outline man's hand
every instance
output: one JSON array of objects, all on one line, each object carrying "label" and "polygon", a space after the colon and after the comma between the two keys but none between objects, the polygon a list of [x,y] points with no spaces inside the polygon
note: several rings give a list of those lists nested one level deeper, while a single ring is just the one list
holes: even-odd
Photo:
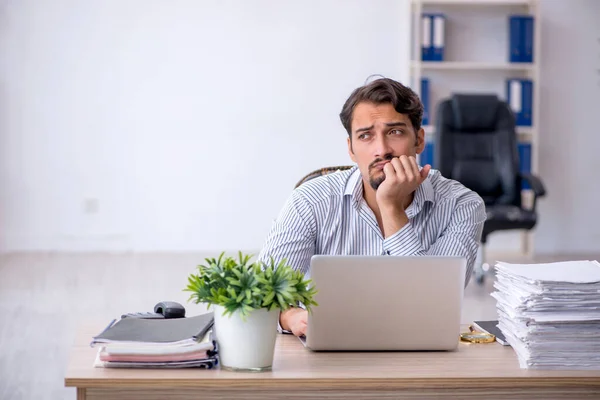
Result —
[{"label": "man's hand", "polygon": [[376,200],[380,210],[383,223],[384,236],[387,237],[392,235],[409,222],[408,218],[404,210],[405,205],[410,196],[427,177],[431,168],[428,163],[420,172],[415,157],[402,155],[398,158],[394,158],[384,166],[383,171],[385,175],[385,179],[380,185],[376,193]]},{"label": "man's hand", "polygon": [[385,179],[379,187],[376,193],[376,199],[380,208],[402,208],[407,199],[428,176],[431,166],[427,164],[420,172],[416,160],[413,156],[408,157],[403,155],[398,158],[394,158],[384,166],[383,171],[385,175]]},{"label": "man's hand", "polygon": [[302,336],[306,334],[308,313],[307,311],[301,308],[292,308],[285,311],[280,314],[280,324],[282,329],[290,331],[296,336]]}]

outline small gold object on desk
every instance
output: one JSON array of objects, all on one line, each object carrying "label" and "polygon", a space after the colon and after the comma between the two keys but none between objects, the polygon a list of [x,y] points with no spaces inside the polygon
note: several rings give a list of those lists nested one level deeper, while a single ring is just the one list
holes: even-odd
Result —
[{"label": "small gold object on desk", "polygon": [[474,343],[490,343],[495,341],[495,335],[489,333],[476,331],[472,325],[469,328],[470,332],[461,333],[460,337],[462,341]]}]

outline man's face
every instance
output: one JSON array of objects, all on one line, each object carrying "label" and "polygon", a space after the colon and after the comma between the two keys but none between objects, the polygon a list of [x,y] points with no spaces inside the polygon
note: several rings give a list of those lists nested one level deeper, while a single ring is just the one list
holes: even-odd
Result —
[{"label": "man's face", "polygon": [[415,157],[422,152],[425,144],[423,128],[416,133],[407,115],[398,113],[390,103],[376,105],[372,103],[362,102],[355,107],[351,124],[351,134],[352,140],[348,139],[349,154],[352,160],[357,163],[364,180],[369,182],[371,187],[376,190],[385,178],[383,166],[393,158],[403,155]]}]

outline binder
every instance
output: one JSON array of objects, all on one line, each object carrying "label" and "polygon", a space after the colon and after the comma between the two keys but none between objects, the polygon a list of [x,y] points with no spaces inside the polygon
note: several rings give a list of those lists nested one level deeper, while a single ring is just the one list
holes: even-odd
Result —
[{"label": "binder", "polygon": [[422,125],[429,125],[429,105],[430,107],[429,100],[429,78],[421,78],[421,87],[420,91],[421,101],[423,105],[424,111],[422,121]]},{"label": "binder", "polygon": [[[531,173],[531,143],[518,143],[519,161],[519,171],[522,173]],[[522,189],[525,190],[531,189],[530,188],[529,184],[523,180],[522,183]]]},{"label": "binder", "polygon": [[420,155],[420,165],[423,166],[430,164],[433,169],[434,167],[434,145],[433,141],[427,141],[425,145],[425,147],[423,151]]},{"label": "binder", "polygon": [[532,114],[533,112],[533,84],[532,80],[526,79],[518,79],[508,79],[506,82],[506,98],[508,103],[515,114],[516,122],[516,126],[532,126],[533,122]]},{"label": "binder", "polygon": [[521,39],[522,35],[521,28],[521,17],[519,16],[513,15],[509,17],[509,37],[508,41],[509,47],[509,62],[523,62],[523,52],[524,50],[521,45],[522,41]]},{"label": "binder", "polygon": [[422,19],[421,29],[422,27],[421,41],[422,61],[432,61],[433,57],[432,36],[432,28],[433,30],[432,18],[430,14],[422,14],[421,21]]},{"label": "binder", "polygon": [[528,63],[533,63],[534,43],[534,17],[530,15],[511,15],[509,18],[509,38],[508,42],[509,46],[509,62]]},{"label": "binder", "polygon": [[526,15],[521,17],[522,28],[523,36],[523,55],[522,62],[532,63],[534,59],[533,55],[534,47],[534,20],[533,16]]},{"label": "binder", "polygon": [[432,24],[433,30],[432,35],[433,57],[432,61],[444,61],[445,37],[445,19],[446,19],[444,14],[432,14]]}]

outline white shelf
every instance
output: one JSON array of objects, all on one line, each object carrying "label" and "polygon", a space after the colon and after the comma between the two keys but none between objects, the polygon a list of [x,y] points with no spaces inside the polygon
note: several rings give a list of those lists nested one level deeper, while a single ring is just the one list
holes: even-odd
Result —
[{"label": "white shelf", "polygon": [[420,4],[424,6],[435,5],[443,6],[452,5],[484,6],[529,6],[535,3],[537,0],[412,0],[413,4]]},{"label": "white shelf", "polygon": [[434,70],[448,70],[465,71],[465,70],[476,71],[533,71],[536,65],[532,63],[514,63],[466,62],[444,61],[438,62],[432,61],[418,62],[414,61],[410,63],[413,69]]},{"label": "white shelf", "polygon": [[[519,141],[531,141],[533,137],[534,131],[533,127],[518,126],[516,127],[517,135]],[[431,125],[423,125],[422,128],[424,129],[426,137],[431,138],[435,133],[435,126]]]},{"label": "white shelf", "polygon": [[[539,111],[540,87],[541,35],[540,0],[411,0],[411,52],[413,60],[410,64],[410,81],[420,95],[420,81],[424,76],[429,77],[429,120],[434,123],[436,116],[436,108],[440,101],[451,93],[461,91],[469,91],[475,93],[496,92],[501,99],[505,94],[505,80],[509,78],[526,78],[533,81],[533,104],[532,117],[533,121],[540,121]],[[535,23],[534,28],[534,63],[515,63],[505,62],[508,48],[509,16],[520,13],[533,15]],[[420,60],[422,49],[422,15],[425,11],[445,14],[447,18],[444,27],[445,36],[442,40],[445,46],[445,59],[454,61],[433,62]],[[539,128],[535,127],[517,127],[517,141],[531,144],[531,171],[535,174],[539,173],[538,168]],[[521,251],[525,254],[531,256],[534,250],[532,233],[522,236]],[[428,140],[435,140],[435,126],[423,126]],[[491,60],[500,60],[500,62],[468,61],[475,59],[487,59],[481,54],[488,55]]]}]

